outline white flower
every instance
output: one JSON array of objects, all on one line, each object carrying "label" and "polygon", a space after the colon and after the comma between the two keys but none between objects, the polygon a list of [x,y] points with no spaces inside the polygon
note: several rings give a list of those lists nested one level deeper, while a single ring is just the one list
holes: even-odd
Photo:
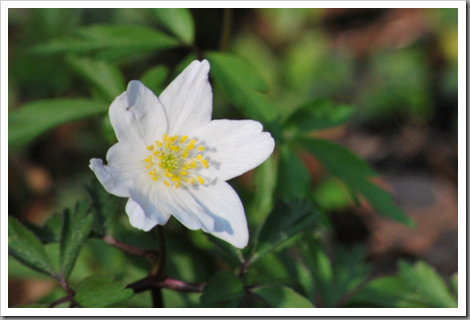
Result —
[{"label": "white flower", "polygon": [[201,229],[240,248],[246,247],[248,240],[248,229],[243,206],[237,194],[226,181],[240,175],[264,162],[273,153],[274,141],[270,134],[262,131],[262,125],[258,122],[250,120],[211,120],[212,110],[212,90],[208,79],[209,63],[205,60],[192,62],[163,92],[159,99],[139,81],[130,81],[126,92],[117,97],[110,107],[109,116],[119,142],[112,146],[107,153],[107,165],[100,159],[91,159],[90,167],[108,192],[120,197],[129,197],[126,208],[131,225],[147,232],[157,224],[164,225],[172,215],[191,230]]}]

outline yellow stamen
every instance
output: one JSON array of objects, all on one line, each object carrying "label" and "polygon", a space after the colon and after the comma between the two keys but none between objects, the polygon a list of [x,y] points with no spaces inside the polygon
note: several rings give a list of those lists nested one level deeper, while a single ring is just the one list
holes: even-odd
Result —
[{"label": "yellow stamen", "polygon": [[201,151],[204,151],[204,147],[202,146],[201,146],[197,148]]},{"label": "yellow stamen", "polygon": [[196,158],[199,160],[200,160],[202,159],[202,155],[200,153],[199,156],[198,154]]},{"label": "yellow stamen", "polygon": [[197,177],[199,184],[202,184],[200,185],[204,184],[204,179],[199,176],[197,176]]}]

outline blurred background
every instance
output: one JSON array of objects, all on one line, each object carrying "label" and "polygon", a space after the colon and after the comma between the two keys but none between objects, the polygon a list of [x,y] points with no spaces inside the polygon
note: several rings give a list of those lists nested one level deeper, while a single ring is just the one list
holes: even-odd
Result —
[{"label": "blurred background", "polygon": [[[330,254],[334,254],[337,245],[359,244],[365,246],[367,261],[373,265],[373,276],[395,273],[397,259],[426,261],[445,277],[456,273],[458,260],[457,225],[457,144],[458,44],[457,9],[232,9],[191,9],[195,24],[197,52],[222,49],[235,53],[253,64],[271,87],[266,96],[278,106],[281,117],[287,118],[298,105],[309,99],[321,97],[352,106],[357,110],[351,121],[345,125],[314,133],[319,137],[336,141],[368,161],[382,175],[379,184],[392,193],[397,205],[418,224],[415,230],[379,216],[367,205],[356,206],[343,186],[329,176],[319,162],[309,154],[300,155],[310,172],[315,199],[327,210],[328,222],[323,236]],[[104,158],[110,142],[103,133],[102,118],[96,117],[63,125],[47,132],[24,147],[9,146],[8,193],[9,213],[22,221],[26,220],[41,224],[53,215],[87,196],[84,187],[95,178],[87,163],[92,157]],[[8,109],[13,111],[30,101],[61,97],[90,97],[89,85],[67,64],[62,54],[38,54],[31,49],[57,38],[73,35],[77,28],[96,24],[137,25],[161,28],[154,16],[144,9],[9,9],[9,64]],[[181,47],[174,49],[133,55],[115,60],[126,82],[139,78],[151,67],[162,64],[172,70],[194,50]],[[31,278],[30,273],[10,259],[9,304],[13,306],[37,300],[50,293],[55,284],[40,277]],[[253,174],[250,172],[232,181],[246,206],[249,223],[255,225],[265,218],[250,213],[250,196]],[[214,118],[242,118],[240,111],[232,107],[215,84],[214,91]],[[230,38],[222,38],[224,19],[231,19]],[[97,265],[96,258],[90,258],[88,265]],[[167,83],[177,74],[169,73]],[[173,221],[170,227],[179,228]]]}]

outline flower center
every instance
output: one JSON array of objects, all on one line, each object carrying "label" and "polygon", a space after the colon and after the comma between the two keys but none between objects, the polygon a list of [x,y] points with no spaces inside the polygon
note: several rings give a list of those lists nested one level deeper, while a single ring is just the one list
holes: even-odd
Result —
[{"label": "flower center", "polygon": [[164,133],[162,142],[157,140],[154,145],[147,146],[148,150],[151,154],[144,159],[149,174],[153,181],[162,180],[166,186],[174,186],[177,190],[182,184],[193,185],[197,182],[198,186],[206,183],[200,174],[200,170],[209,168],[209,161],[204,158],[205,151],[205,147],[194,139],[189,140],[187,136],[179,137],[176,135],[170,138]]}]

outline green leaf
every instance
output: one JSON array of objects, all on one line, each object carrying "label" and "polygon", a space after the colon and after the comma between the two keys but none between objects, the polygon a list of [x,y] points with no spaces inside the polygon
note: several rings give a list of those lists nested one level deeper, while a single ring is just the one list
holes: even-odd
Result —
[{"label": "green leaf", "polygon": [[214,244],[218,249],[218,250],[224,257],[235,265],[239,266],[241,263],[242,255],[241,250],[231,245],[227,242],[213,236],[207,233],[205,233],[210,242]]},{"label": "green leaf", "polygon": [[152,8],[148,10],[151,10],[158,19],[165,27],[186,44],[191,45],[194,41],[194,22],[192,18],[191,14],[189,10],[184,8]]},{"label": "green leaf", "polygon": [[106,99],[110,102],[125,91],[125,87],[124,78],[119,69],[114,64],[104,61],[93,60],[89,58],[72,56],[67,56],[66,61],[71,68],[86,81],[90,83],[103,94]]},{"label": "green leaf", "polygon": [[243,60],[227,53],[223,53],[209,52],[207,56],[211,64],[211,73],[214,78],[225,94],[233,105],[243,110],[247,116],[253,119],[267,123],[273,121],[277,116],[277,109],[266,97],[258,92],[259,91],[267,89],[267,86],[262,78],[258,74],[255,69]]},{"label": "green leaf", "polygon": [[203,294],[201,295],[200,300],[203,305],[209,306],[220,305],[220,303],[230,301],[239,301],[244,294],[244,286],[242,281],[237,277],[233,274],[228,272],[220,272],[210,279],[205,286],[203,290]]},{"label": "green leaf", "polygon": [[346,306],[358,306],[381,307],[395,308],[412,307],[421,307],[425,306],[415,291],[410,288],[404,279],[398,276],[392,276],[388,277],[384,277],[376,279],[370,282],[351,297]]},{"label": "green leaf", "polygon": [[116,207],[116,198],[108,193],[103,187],[101,183],[96,179],[94,179],[91,184],[91,186],[86,186],[86,189],[89,195],[92,200],[92,208],[95,212],[96,222],[93,229],[95,232],[101,236],[105,235],[107,233],[107,229],[111,227],[112,223],[115,221]]},{"label": "green leaf", "polygon": [[310,184],[311,182],[310,175],[307,169],[300,159],[293,153],[287,145],[282,145],[280,148],[280,156],[278,166],[278,180],[279,182],[276,187],[276,193],[279,199],[286,201],[292,200],[296,198],[306,198],[310,192]]},{"label": "green leaf", "polygon": [[421,261],[417,262],[414,266],[412,266],[404,261],[399,262],[400,275],[407,283],[422,295],[427,298],[429,302],[433,307],[456,308],[458,307],[456,298],[452,296],[443,279],[427,264]]},{"label": "green leaf", "polygon": [[345,122],[354,114],[355,110],[354,108],[344,105],[339,105],[335,106],[331,100],[325,99],[316,99],[316,100],[308,102],[300,106],[287,120],[285,124],[286,128],[291,128],[302,133],[311,132],[309,131],[325,129],[336,126]]},{"label": "green leaf", "polygon": [[451,281],[452,288],[454,291],[456,297],[458,297],[458,274],[456,273],[451,277],[450,281]]},{"label": "green leaf", "polygon": [[65,210],[63,214],[63,222],[60,243],[60,258],[61,272],[64,276],[67,279],[74,266],[76,260],[81,248],[85,241],[93,225],[94,218],[93,214],[89,214],[89,206],[87,201],[81,201],[76,204],[75,209],[73,213],[68,209]]},{"label": "green leaf", "polygon": [[290,288],[282,286],[274,285],[276,286],[264,286],[255,288],[250,290],[264,299],[267,303],[273,307],[282,308],[314,308],[313,304],[307,299]]},{"label": "green leaf", "polygon": [[301,231],[311,226],[319,217],[319,213],[314,209],[312,204],[305,200],[295,200],[287,203],[280,201],[278,202],[264,223],[260,231],[257,242],[252,253],[251,258],[252,263],[261,258],[267,253],[279,246],[292,237]]},{"label": "green leaf", "polygon": [[141,82],[151,90],[158,96],[159,96],[162,91],[162,86],[169,73],[167,68],[163,66],[157,66],[147,70],[140,78]]},{"label": "green leaf", "polygon": [[8,116],[8,141],[9,147],[21,147],[35,138],[42,133],[58,125],[88,117],[94,115],[105,113],[108,109],[109,105],[103,101],[84,99],[56,99],[52,100],[35,101],[24,105],[20,109],[10,112]]},{"label": "green leaf", "polygon": [[139,26],[123,26],[97,25],[80,28],[77,32],[77,37],[71,37],[53,40],[48,43],[38,46],[33,51],[39,53],[51,54],[68,52],[69,53],[79,53],[96,52],[94,57],[98,58],[111,60],[137,53],[148,52],[153,52],[170,48],[181,45],[175,39],[161,32],[147,27]]},{"label": "green leaf", "polygon": [[74,298],[74,299],[81,307],[88,308],[101,308],[130,299],[133,295],[133,291],[130,289],[126,289],[126,285],[124,283],[113,281],[113,277],[109,276],[92,276],[85,279],[78,284]]},{"label": "green leaf", "polygon": [[40,240],[32,233],[17,222],[16,222],[14,218],[9,216],[8,219],[8,246],[9,254],[16,258],[19,261],[29,267],[37,271],[52,277],[56,277],[57,275],[51,262]]},{"label": "green leaf", "polygon": [[394,204],[391,196],[379,187],[369,182],[372,178],[377,177],[377,173],[364,161],[350,151],[334,143],[328,141],[311,138],[301,138],[297,140],[306,150],[320,160],[321,162],[331,174],[344,181],[362,194],[374,208],[378,213],[410,226],[414,226],[414,222],[409,218],[399,209]]}]

